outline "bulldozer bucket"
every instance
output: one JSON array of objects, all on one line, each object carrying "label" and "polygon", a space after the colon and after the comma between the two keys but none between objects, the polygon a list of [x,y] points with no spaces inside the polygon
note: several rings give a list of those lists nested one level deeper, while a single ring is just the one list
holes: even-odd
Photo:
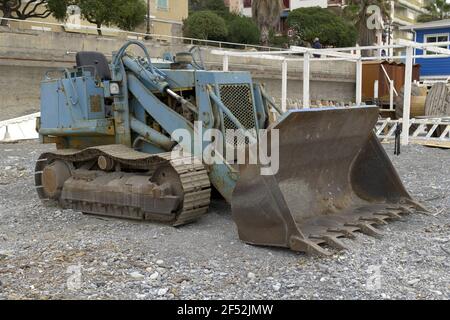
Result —
[{"label": "bulldozer bucket", "polygon": [[344,237],[353,238],[356,231],[377,237],[381,233],[374,226],[384,224],[390,220],[400,218],[402,214],[425,209],[410,197],[386,153],[372,130],[378,118],[378,107],[354,107],[352,108],[332,108],[288,111],[268,132],[269,140],[273,129],[279,129],[279,170],[273,175],[261,175],[261,164],[240,165],[240,176],[233,194],[232,203],[232,212],[241,240],[250,244],[286,247],[296,251],[328,255],[332,253],[327,247],[341,249],[346,248],[340,238]]}]

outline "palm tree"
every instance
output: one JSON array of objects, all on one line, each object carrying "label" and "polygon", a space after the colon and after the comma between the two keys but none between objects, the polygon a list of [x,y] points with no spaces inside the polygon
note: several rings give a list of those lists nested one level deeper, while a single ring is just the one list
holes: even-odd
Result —
[{"label": "palm tree", "polygon": [[374,18],[374,13],[369,10],[371,6],[377,6],[380,10],[381,17],[384,22],[389,15],[391,0],[350,0],[347,2],[348,6],[344,10],[344,15],[348,18],[352,20],[358,30],[358,44],[362,46],[366,46],[373,45],[376,41],[376,36],[378,29],[370,25],[370,21]]},{"label": "palm tree", "polygon": [[252,0],[252,15],[260,29],[261,33],[261,44],[265,46],[269,46],[269,35],[270,29],[276,26],[279,21],[281,13],[284,7],[282,0]]},{"label": "palm tree", "polygon": [[447,0],[435,0],[428,4],[424,7],[428,12],[428,13],[421,14],[418,18],[419,23],[420,22],[427,22],[446,19],[450,17],[450,4],[445,1]]}]

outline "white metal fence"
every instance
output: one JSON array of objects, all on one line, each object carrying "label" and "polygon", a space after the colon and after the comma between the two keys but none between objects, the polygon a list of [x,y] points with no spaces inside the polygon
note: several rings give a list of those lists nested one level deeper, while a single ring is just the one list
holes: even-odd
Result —
[{"label": "white metal fence", "polygon": [[39,136],[36,130],[36,118],[40,116],[40,112],[16,118],[4,121],[0,121],[0,142],[6,142],[22,140],[33,139],[37,139]]},{"label": "white metal fence", "polygon": [[[251,57],[257,59],[264,59],[280,61],[281,65],[282,80],[281,95],[282,99],[281,108],[283,111],[287,111],[288,62],[303,62],[303,108],[310,108],[311,104],[310,95],[310,64],[314,62],[331,61],[352,61],[356,63],[356,89],[355,93],[357,106],[362,105],[362,62],[365,61],[385,59],[398,60],[405,60],[405,82],[404,93],[403,116],[405,127],[409,127],[411,103],[412,82],[413,64],[414,58],[423,58],[432,59],[437,58],[450,57],[450,50],[441,47],[437,47],[435,43],[419,43],[410,41],[400,40],[398,44],[341,48],[321,49],[315,49],[293,46],[288,50],[272,52],[239,52],[220,50],[212,50],[213,55],[214,54],[223,56],[223,70],[228,72],[229,66],[229,57]],[[375,56],[363,57],[360,52],[365,51],[388,49],[395,49],[406,49],[406,55],[391,55],[383,57]],[[409,133],[405,129],[402,134],[401,141],[402,145],[408,145],[409,141]],[[430,55],[418,55],[414,53],[416,49],[425,49],[436,54]],[[440,42],[439,46],[446,45],[450,45],[450,42]],[[393,96],[394,87],[391,81],[391,96]],[[393,106],[393,97],[391,97],[391,103]]]},{"label": "white metal fence", "polygon": [[379,120],[376,126],[376,133],[382,142],[391,142],[395,140],[395,133],[398,125],[402,125],[402,131],[407,132],[410,138],[409,139],[411,143],[419,144],[438,147],[450,148],[450,117],[445,117],[443,118],[411,119],[409,120],[408,128],[404,127],[403,119],[397,120],[393,120],[389,118]]},{"label": "white metal fence", "polygon": [[[277,51],[281,50],[280,48],[247,44],[222,41],[200,39],[162,34],[132,32],[114,28],[101,27],[100,29],[103,33],[102,37],[125,37],[129,39],[139,40],[143,41],[151,39],[169,42],[175,42],[219,48],[231,48],[245,50],[258,50]],[[20,28],[20,24],[25,24],[29,26],[28,30],[40,31],[45,32],[52,31],[52,27],[56,27],[61,28],[61,32],[67,29],[71,29],[71,33],[75,32],[83,34],[93,34],[93,32],[97,32],[98,28],[93,26],[66,24],[32,20],[24,20],[8,18],[0,18],[0,20],[4,20],[14,22],[20,22],[17,27]]]}]

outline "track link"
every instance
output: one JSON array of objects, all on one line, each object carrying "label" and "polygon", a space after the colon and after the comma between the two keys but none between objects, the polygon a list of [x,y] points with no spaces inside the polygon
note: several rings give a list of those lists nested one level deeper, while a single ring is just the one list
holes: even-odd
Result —
[{"label": "track link", "polygon": [[[37,162],[35,170],[35,185],[40,199],[48,206],[57,206],[67,209],[72,209],[83,212],[131,219],[160,221],[176,226],[183,225],[195,221],[208,212],[211,193],[209,177],[203,164],[191,155],[183,154],[174,157],[172,153],[165,153],[153,155],[136,151],[122,145],[106,145],[108,146],[93,147],[81,151],[67,149],[42,154]],[[59,199],[55,200],[49,199],[44,190],[42,176],[45,167],[56,160],[61,160],[68,164],[94,161],[101,156],[106,156],[118,164],[129,169],[142,170],[153,172],[163,166],[170,166],[177,172],[183,191],[183,200],[180,209],[171,216],[156,215],[131,206],[90,202]]]}]

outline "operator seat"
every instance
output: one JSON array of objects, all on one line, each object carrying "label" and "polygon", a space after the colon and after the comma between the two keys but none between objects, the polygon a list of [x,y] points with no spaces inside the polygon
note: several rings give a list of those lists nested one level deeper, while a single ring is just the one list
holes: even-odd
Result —
[{"label": "operator seat", "polygon": [[76,63],[77,67],[93,67],[97,76],[103,81],[107,80],[111,80],[111,74],[107,59],[102,53],[96,52],[86,51],[76,53]]}]

